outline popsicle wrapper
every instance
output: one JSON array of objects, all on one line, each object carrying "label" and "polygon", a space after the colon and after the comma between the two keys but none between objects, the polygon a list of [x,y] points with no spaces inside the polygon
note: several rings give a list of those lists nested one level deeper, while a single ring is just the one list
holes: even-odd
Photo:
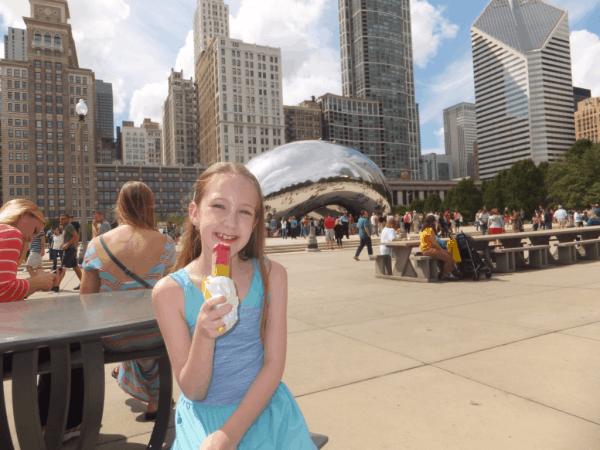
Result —
[{"label": "popsicle wrapper", "polygon": [[227,302],[217,306],[217,308],[230,303],[233,307],[232,311],[222,317],[226,326],[226,331],[228,331],[234,326],[238,319],[238,311],[239,301],[235,285],[232,279],[228,277],[222,276],[214,277],[210,276],[203,279],[202,286],[204,295],[206,300],[213,297],[224,296],[227,298]]}]

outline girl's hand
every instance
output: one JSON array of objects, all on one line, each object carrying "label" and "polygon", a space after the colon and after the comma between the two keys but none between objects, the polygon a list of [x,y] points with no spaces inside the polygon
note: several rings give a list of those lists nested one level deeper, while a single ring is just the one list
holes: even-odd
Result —
[{"label": "girl's hand", "polygon": [[[216,306],[227,302],[226,296],[219,296],[206,300],[201,308],[196,323],[197,329],[206,339],[215,339],[223,334],[227,331],[222,316],[232,311],[233,306],[229,304],[216,309],[214,309]],[[221,332],[218,328],[222,328]]]},{"label": "girl's hand", "polygon": [[236,450],[238,445],[234,445],[228,436],[221,430],[218,430],[211,434],[203,441],[201,446],[199,450]]}]

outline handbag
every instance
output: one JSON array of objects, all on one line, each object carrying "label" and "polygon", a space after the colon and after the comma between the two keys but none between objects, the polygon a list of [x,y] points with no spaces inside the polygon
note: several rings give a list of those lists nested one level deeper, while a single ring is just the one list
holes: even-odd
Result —
[{"label": "handbag", "polygon": [[140,284],[147,289],[152,289],[152,286],[123,265],[110,251],[106,245],[102,235],[99,238],[102,245],[107,254],[114,263],[128,276],[136,281]]}]

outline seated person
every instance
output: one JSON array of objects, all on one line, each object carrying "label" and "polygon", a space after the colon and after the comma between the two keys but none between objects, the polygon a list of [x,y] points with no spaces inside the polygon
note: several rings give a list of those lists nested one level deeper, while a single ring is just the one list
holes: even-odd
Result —
[{"label": "seated person", "polygon": [[448,250],[444,250],[438,243],[435,231],[436,225],[436,220],[434,216],[429,216],[424,220],[423,229],[421,233],[421,250],[423,255],[432,257],[440,260],[444,262],[443,275],[448,279],[456,279],[452,274],[454,267],[454,261],[451,254]]},{"label": "seated person", "polygon": [[588,213],[588,217],[587,226],[600,226],[600,219],[599,219],[594,211],[589,211]]},{"label": "seated person", "polygon": [[396,221],[393,218],[387,221],[385,228],[381,231],[380,244],[380,255],[389,255],[393,258],[393,254],[391,251],[384,243],[395,241],[400,241],[396,232],[396,228],[398,228]]}]

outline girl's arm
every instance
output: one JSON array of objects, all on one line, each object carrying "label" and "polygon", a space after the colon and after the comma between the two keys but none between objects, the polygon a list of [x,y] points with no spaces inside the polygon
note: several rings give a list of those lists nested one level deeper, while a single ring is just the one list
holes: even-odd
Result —
[{"label": "girl's arm", "polygon": [[[193,339],[190,335],[189,329],[185,319],[185,296],[179,284],[170,277],[165,277],[157,283],[152,292],[153,304],[159,327],[163,337],[176,379],[182,391],[187,398],[194,401],[201,401],[206,398],[212,375],[215,344],[215,340],[204,336],[199,332],[200,326],[196,326]],[[226,309],[228,313],[231,307],[225,306],[219,309]]]},{"label": "girl's arm", "polygon": [[268,310],[265,340],[264,362],[262,367],[240,404],[219,431],[227,435],[234,448],[239,444],[246,433],[264,410],[270,401],[282,379],[285,367],[287,344],[287,273],[283,266],[271,261],[270,265],[269,278],[271,297]]},{"label": "girl's arm", "polygon": [[432,245],[432,248],[435,248],[439,250],[444,250],[437,242],[436,238],[437,236],[435,232],[436,231],[432,229],[432,231],[430,235],[428,236]]}]

